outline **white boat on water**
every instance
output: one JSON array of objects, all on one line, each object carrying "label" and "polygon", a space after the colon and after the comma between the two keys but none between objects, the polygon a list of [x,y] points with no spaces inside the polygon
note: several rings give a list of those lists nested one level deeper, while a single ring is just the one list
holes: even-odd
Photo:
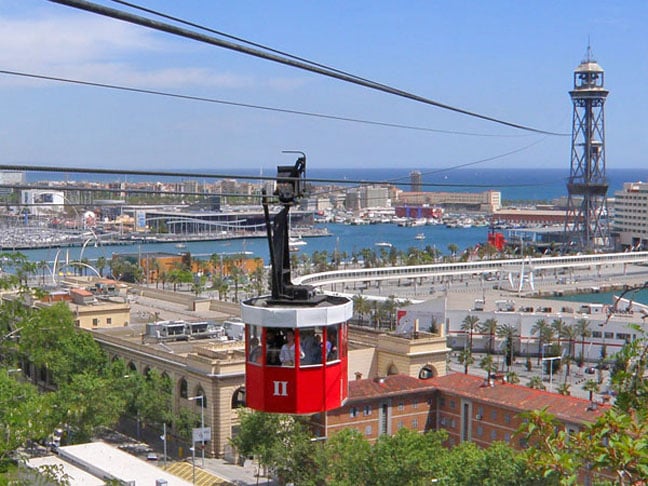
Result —
[{"label": "white boat on water", "polygon": [[392,244],[388,242],[377,242],[376,241],[375,246],[379,247],[390,248],[392,247]]},{"label": "white boat on water", "polygon": [[186,244],[184,243],[178,243],[174,246],[179,249],[183,249],[186,248]]},{"label": "white boat on water", "polygon": [[426,237],[424,233],[418,233],[415,237],[416,240],[424,240]]},{"label": "white boat on water", "polygon": [[300,237],[295,237],[297,238],[289,238],[289,251],[294,252],[295,252],[299,251],[301,246],[303,246],[307,245],[307,242],[305,241]]}]

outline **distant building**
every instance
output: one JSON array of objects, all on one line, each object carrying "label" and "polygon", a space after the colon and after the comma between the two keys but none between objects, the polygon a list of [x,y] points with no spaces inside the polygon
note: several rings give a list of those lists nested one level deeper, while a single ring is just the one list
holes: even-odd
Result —
[{"label": "distant building", "polygon": [[510,209],[499,209],[492,214],[493,219],[500,223],[516,225],[565,225],[566,217],[565,211],[561,210],[543,209]]},{"label": "distant building", "polygon": [[[47,295],[33,305],[37,307],[43,307],[52,305],[62,301],[67,303],[74,316],[76,327],[89,330],[101,328],[122,327],[129,325],[131,305],[122,297],[118,297],[119,291],[115,290],[114,281],[102,280],[95,285],[87,288],[79,287],[72,288],[67,291],[55,291]],[[110,287],[114,291],[108,291]]]},{"label": "distant building", "polygon": [[[25,172],[21,171],[0,171],[0,185],[20,185],[25,184],[26,181]],[[4,195],[8,194],[12,192],[12,188],[8,187],[0,187],[0,195]]]},{"label": "distant building", "polygon": [[644,250],[648,248],[648,183],[644,182],[634,182],[630,183],[625,183],[622,190],[615,192],[614,205],[614,215],[611,232],[613,237],[617,240],[617,245],[623,248],[640,249]]},{"label": "distant building", "polygon": [[449,192],[399,192],[397,205],[420,205],[439,206],[445,209],[461,211],[467,210],[485,212],[493,212],[501,209],[501,192],[489,190],[481,193]]},{"label": "distant building", "polygon": [[54,213],[61,213],[64,209],[65,196],[63,191],[37,189],[21,190],[21,200],[22,204],[26,205],[30,214],[35,215],[50,215]]},{"label": "distant building", "polygon": [[362,207],[362,198],[359,190],[353,189],[346,192],[345,197],[345,208],[349,211],[359,211]]},{"label": "distant building", "polygon": [[416,170],[410,172],[411,192],[421,192],[422,190],[422,175],[420,171]]},{"label": "distant building", "polygon": [[363,186],[360,188],[361,194],[361,202],[362,208],[382,208],[390,206],[389,191],[387,187],[370,185],[372,186]]}]

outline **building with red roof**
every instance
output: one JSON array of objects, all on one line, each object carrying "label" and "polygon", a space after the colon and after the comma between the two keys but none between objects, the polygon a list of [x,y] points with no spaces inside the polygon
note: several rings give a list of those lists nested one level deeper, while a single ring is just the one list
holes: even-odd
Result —
[{"label": "building with red roof", "polygon": [[525,447],[523,440],[514,436],[523,421],[521,413],[536,410],[546,409],[569,431],[578,432],[585,424],[595,421],[609,406],[594,404],[587,400],[534,389],[497,380],[486,380],[478,376],[454,373],[425,380],[403,375],[395,375],[377,379],[361,379],[350,382],[349,398],[345,406],[328,413],[322,431],[328,436],[346,428],[356,428],[372,442],[383,434],[393,434],[403,426],[420,432],[444,429],[449,433],[448,445],[452,446],[464,441],[471,441],[481,446],[487,446],[496,441],[506,442],[517,448]]}]

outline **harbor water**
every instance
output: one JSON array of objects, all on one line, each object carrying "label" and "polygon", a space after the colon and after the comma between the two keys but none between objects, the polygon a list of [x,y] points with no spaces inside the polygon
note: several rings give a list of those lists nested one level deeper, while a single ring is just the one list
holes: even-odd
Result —
[{"label": "harbor water", "polygon": [[[299,247],[298,255],[326,251],[330,256],[336,251],[347,254],[350,259],[354,251],[358,253],[366,247],[379,252],[381,248],[375,243],[389,243],[398,250],[405,251],[412,247],[422,249],[428,246],[435,248],[445,255],[449,254],[448,246],[454,243],[460,251],[475,244],[487,242],[488,227],[448,228],[442,225],[411,227],[401,227],[395,224],[350,225],[331,223],[317,226],[327,228],[329,236],[303,238],[307,244]],[[267,264],[269,256],[268,243],[265,238],[247,238],[210,241],[188,241],[183,243],[180,249],[175,242],[163,243],[148,243],[121,245],[107,245],[90,243],[84,247],[49,248],[26,250],[20,251],[32,261],[54,262],[58,254],[58,260],[62,262],[86,259],[92,262],[101,256],[108,260],[115,254],[141,254],[155,252],[178,254],[189,252],[194,258],[207,259],[213,254],[226,255],[246,252],[262,258]],[[423,234],[425,239],[417,239],[418,234]]]}]

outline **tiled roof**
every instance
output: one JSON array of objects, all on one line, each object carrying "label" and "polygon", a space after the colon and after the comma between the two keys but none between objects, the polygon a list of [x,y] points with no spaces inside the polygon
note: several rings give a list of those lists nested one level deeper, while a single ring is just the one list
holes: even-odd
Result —
[{"label": "tiled roof", "polygon": [[423,380],[405,375],[393,375],[383,378],[374,380],[370,379],[366,379],[354,380],[349,382],[349,400],[359,400],[396,394],[402,394],[405,392],[414,392],[424,390],[434,391],[435,387],[431,384],[431,380]]},{"label": "tiled roof", "polygon": [[70,289],[70,294],[76,294],[80,296],[87,297],[91,297],[93,296],[92,292],[89,291],[85,289],[77,288],[74,288]]},{"label": "tiled roof", "polygon": [[590,402],[585,399],[534,389],[521,385],[508,384],[496,380],[494,386],[484,386],[484,378],[458,373],[453,373],[445,376],[433,378],[425,381],[436,389],[446,393],[451,393],[459,396],[497,405],[519,411],[539,410],[545,408],[553,415],[562,420],[577,423],[590,422],[596,419],[610,407],[606,405],[598,405],[596,410],[590,409]]}]

